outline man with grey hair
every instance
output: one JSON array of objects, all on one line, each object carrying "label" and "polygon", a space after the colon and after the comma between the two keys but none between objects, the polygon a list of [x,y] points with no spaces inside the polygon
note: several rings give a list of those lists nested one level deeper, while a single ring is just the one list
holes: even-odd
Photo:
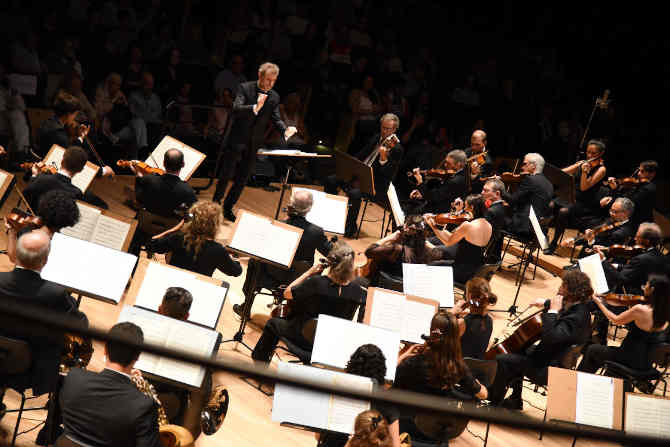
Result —
[{"label": "man with grey hair", "polygon": [[[297,277],[295,268],[297,264],[303,262],[310,266],[314,261],[316,250],[324,257],[328,255],[332,244],[326,237],[322,228],[307,221],[306,214],[311,210],[313,203],[313,194],[307,190],[293,189],[287,209],[288,218],[284,222],[290,225],[303,229],[303,233],[295,253],[291,270],[287,270],[261,263],[251,259],[248,266],[243,289],[246,302],[232,306],[234,311],[241,316],[250,299],[253,304],[254,290],[260,286],[270,289],[275,288],[280,285],[287,285]],[[258,278],[254,285],[254,277]],[[249,303],[247,310],[252,307]]]},{"label": "man with grey hair", "polygon": [[[275,64],[266,62],[259,67],[258,80],[241,83],[233,104],[233,121],[229,131],[226,158],[214,194],[213,201],[219,202],[225,197],[223,204],[224,217],[232,222],[236,219],[233,209],[255,167],[257,150],[263,146],[265,132],[270,120],[286,141],[298,131],[294,126],[288,126],[282,121],[279,110],[280,96],[273,88],[279,74],[279,67]],[[226,196],[226,188],[231,179],[232,184]]]},{"label": "man with grey hair", "polygon": [[458,198],[464,199],[468,192],[465,168],[467,158],[464,150],[452,150],[447,155],[443,163],[443,169],[454,172],[454,174],[447,178],[439,181],[429,181],[420,173],[418,168],[413,169],[413,174],[417,184],[417,188],[410,193],[410,199],[415,200],[425,200],[426,204],[423,210],[424,212],[433,213],[448,212],[452,204]]},{"label": "man with grey hair", "polygon": [[514,194],[503,193],[503,198],[513,209],[512,216],[507,220],[506,225],[507,230],[522,237],[530,237],[533,233],[529,217],[531,205],[538,219],[550,216],[551,212],[549,204],[553,195],[553,186],[543,173],[545,162],[543,157],[537,153],[527,153],[524,158],[521,167],[521,178],[518,189]]}]

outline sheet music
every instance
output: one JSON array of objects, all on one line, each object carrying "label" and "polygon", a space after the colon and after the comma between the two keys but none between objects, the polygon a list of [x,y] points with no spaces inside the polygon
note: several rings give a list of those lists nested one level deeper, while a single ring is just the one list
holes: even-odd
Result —
[{"label": "sheet music", "polygon": [[104,215],[100,215],[98,219],[97,224],[89,241],[115,250],[122,250],[129,231],[131,227],[130,223]]},{"label": "sheet music", "polygon": [[599,254],[595,253],[584,258],[578,260],[580,270],[588,276],[596,293],[599,294],[603,294],[607,292],[609,288]]},{"label": "sheet music", "polygon": [[425,303],[406,299],[404,302],[402,323],[401,324],[401,340],[420,344],[424,341],[421,336],[430,334],[430,327],[432,319],[437,310],[434,306],[429,305]]},{"label": "sheet music", "polygon": [[529,214],[529,218],[533,228],[538,241],[540,245],[543,250],[548,248],[548,242],[546,236],[542,230],[536,215],[531,204]]},{"label": "sheet music", "polygon": [[80,219],[74,226],[61,229],[61,233],[69,236],[88,241],[90,240],[98,220],[101,214],[101,210],[78,202],[76,203],[80,213]]},{"label": "sheet music", "polygon": [[[330,395],[330,399],[328,425],[328,429],[333,431],[345,433],[354,433],[354,428],[355,418],[362,412],[370,409],[370,402],[365,400],[334,395]],[[338,374],[334,376],[334,383],[346,389],[353,390],[371,391],[372,387],[372,383],[370,379],[359,376],[346,374]]]},{"label": "sheet music", "polygon": [[433,299],[439,301],[441,307],[453,307],[454,303],[453,282],[453,269],[449,266],[429,266],[425,264],[411,264],[403,263],[403,289],[404,293],[425,298]]},{"label": "sheet music", "polygon": [[200,279],[196,274],[178,269],[156,262],[150,262],[136,298],[135,305],[147,309],[157,311],[168,287],[182,287],[190,292],[194,298],[190,309],[188,321],[215,329],[227,292],[227,288]]},{"label": "sheet music", "polygon": [[577,379],[576,406],[575,419],[575,423],[613,429],[614,393],[614,380],[609,377],[592,374],[577,372]]},{"label": "sheet music", "polygon": [[397,226],[403,226],[405,219],[405,215],[400,205],[396,190],[392,182],[391,182],[387,191],[387,194],[394,219]]},{"label": "sheet music", "polygon": [[252,254],[261,258],[266,259],[288,267],[290,265],[293,254],[303,233],[291,231],[282,226],[273,224],[272,219],[242,211],[238,217],[239,221],[236,228],[229,247]]},{"label": "sheet music", "polygon": [[[119,316],[118,322],[131,322],[139,326],[142,330],[145,343],[153,344],[161,346],[165,346],[165,341],[171,328],[165,322],[164,317],[156,313],[144,311],[141,309],[129,306],[124,306]],[[160,357],[153,354],[142,352],[134,367],[142,371],[151,372],[156,371]]]},{"label": "sheet music", "polygon": [[313,205],[311,210],[305,216],[307,221],[321,227],[324,231],[342,234],[345,232],[345,226],[348,209],[348,200],[341,200],[332,198],[330,194],[320,191],[306,188],[294,187],[293,191],[308,191],[312,193],[313,199]]},{"label": "sheet music", "polygon": [[131,274],[137,260],[137,256],[105,247],[59,233],[55,233],[51,242],[51,249],[47,263],[42,271],[42,277],[71,289],[81,291],[84,295],[104,298],[118,303],[122,297]]},{"label": "sheet music", "polygon": [[179,176],[182,180],[187,181],[193,173],[197,166],[205,157],[205,155],[180,141],[170,136],[165,136],[145,161],[148,165],[160,168],[165,169],[163,161],[165,152],[173,148],[178,149],[184,154],[184,166],[181,170]]},{"label": "sheet music", "polygon": [[0,186],[2,186],[7,178],[8,177],[8,173],[5,171],[1,169],[0,170]]},{"label": "sheet music", "polygon": [[[84,167],[82,171],[73,176],[71,180],[72,184],[77,187],[83,192],[85,192],[97,174],[99,168],[87,163]],[[46,165],[52,165],[60,169],[65,149],[57,145],[53,145],[47,155],[43,160]]]},{"label": "sheet music", "polygon": [[369,325],[397,332],[402,325],[403,315],[403,304],[406,298],[405,295],[390,292],[384,289],[375,288],[373,303],[370,314]]},{"label": "sheet music", "polygon": [[377,345],[382,351],[386,359],[387,370],[386,375],[386,380],[393,380],[395,376],[400,340],[399,332],[395,332],[326,315],[319,315],[311,361],[315,363],[319,363],[344,370],[351,355],[361,345],[369,343]]},{"label": "sheet music", "polygon": [[626,393],[625,416],[625,424],[624,429],[627,434],[643,435],[670,439],[670,399],[662,398],[658,396],[655,397],[631,393]]}]

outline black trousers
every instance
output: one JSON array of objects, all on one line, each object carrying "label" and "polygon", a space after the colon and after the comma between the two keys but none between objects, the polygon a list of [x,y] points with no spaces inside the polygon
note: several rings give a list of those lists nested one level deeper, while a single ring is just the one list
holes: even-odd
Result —
[{"label": "black trousers", "polygon": [[513,390],[512,397],[521,398],[523,379],[524,376],[529,378],[534,383],[541,385],[546,385],[547,381],[548,368],[536,368],[530,357],[522,354],[504,354],[497,356],[498,367],[495,379],[489,391],[489,400],[495,404],[500,404],[505,397],[508,387],[512,386]]},{"label": "black trousers", "polygon": [[270,361],[278,343],[280,337],[287,337],[298,345],[302,347],[311,349],[310,344],[302,335],[302,322],[294,319],[288,320],[277,318],[272,318],[266,323],[262,334],[252,353],[253,360],[268,362]]},{"label": "black trousers", "polygon": [[340,180],[334,175],[329,175],[324,182],[324,191],[329,194],[338,194],[338,187],[344,190],[349,199],[349,205],[345,228],[345,232],[348,236],[354,234],[357,229],[357,222],[362,200],[362,193],[359,188],[351,186]]},{"label": "black trousers", "polygon": [[594,373],[603,365],[605,361],[610,361],[615,360],[619,347],[610,347],[605,345],[593,344],[588,346],[578,367],[578,371],[590,373]]},{"label": "black trousers", "polygon": [[227,210],[231,210],[238,200],[251,175],[255,171],[256,157],[256,150],[253,144],[247,145],[239,144],[233,146],[224,157],[224,161],[214,195],[213,201],[220,202],[223,197],[228,181],[233,180],[232,186],[224,200],[223,208]]}]

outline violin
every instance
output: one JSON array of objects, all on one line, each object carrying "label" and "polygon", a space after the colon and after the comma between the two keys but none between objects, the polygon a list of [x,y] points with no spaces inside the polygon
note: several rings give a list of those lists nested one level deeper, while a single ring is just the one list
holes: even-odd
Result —
[{"label": "violin", "polygon": [[469,163],[473,163],[475,162],[480,165],[483,165],[486,161],[487,150],[477,154],[471,155],[473,156],[468,157],[466,161]]},{"label": "violin", "polygon": [[143,175],[155,174],[158,175],[165,175],[165,170],[151,166],[144,162],[135,160],[117,160],[117,166],[121,167],[125,167],[129,168],[132,167]]},{"label": "violin", "polygon": [[542,330],[542,321],[541,316],[542,310],[539,310],[522,321],[514,332],[504,340],[496,343],[486,352],[484,356],[486,360],[494,360],[498,354],[517,353],[521,353],[531,345],[541,338]]},{"label": "violin", "polygon": [[365,264],[355,267],[355,275],[358,277],[362,277],[370,279],[377,271],[378,266],[375,260],[371,258],[368,258]]},{"label": "violin", "polygon": [[504,172],[499,175],[495,175],[488,177],[481,178],[481,181],[484,182],[498,178],[507,184],[513,184],[520,183],[526,176],[531,174],[525,173],[516,174],[512,172]]},{"label": "violin", "polygon": [[397,144],[400,140],[398,138],[395,134],[392,134],[382,141],[381,146],[389,150],[393,149]]},{"label": "violin", "polygon": [[628,177],[618,178],[614,180],[617,184],[617,188],[612,188],[610,181],[604,181],[603,184],[608,186],[612,189],[616,190],[623,189],[632,188],[640,186],[640,185],[649,183],[650,179],[641,179],[635,176]]},{"label": "violin", "polygon": [[34,226],[32,227],[38,228],[42,227],[44,224],[41,218],[25,211],[21,210],[15,207],[5,218],[7,223],[17,232],[18,232],[29,226]]},{"label": "violin", "polygon": [[473,219],[473,215],[469,212],[463,210],[456,212],[441,213],[436,215],[432,214],[426,214],[425,216],[434,218],[437,225],[457,224],[461,224],[466,221],[469,221]]},{"label": "violin", "polygon": [[[596,235],[610,231],[622,225],[626,222],[621,221],[619,222],[615,222],[602,224],[595,227],[589,230],[593,233],[593,237],[597,236]],[[573,241],[573,243],[581,243],[587,240],[584,236]]]},{"label": "violin", "polygon": [[614,306],[632,306],[638,304],[642,304],[646,303],[646,297],[641,295],[625,294],[610,293],[603,295],[599,296],[608,303]]},{"label": "violin", "polygon": [[[442,180],[450,178],[457,173],[453,170],[435,169],[428,169],[426,170],[419,170],[418,173],[423,176],[430,178],[437,178]],[[407,173],[408,177],[413,177],[415,172],[410,171]]]},{"label": "violin", "polygon": [[25,163],[21,163],[18,167],[27,171],[31,171],[34,165],[38,168],[40,173],[44,173],[55,174],[58,172],[58,168],[53,165],[48,165],[42,162],[32,163],[34,162],[27,162]]},{"label": "violin", "polygon": [[607,253],[608,257],[619,258],[636,256],[646,251],[648,249],[641,245],[636,245],[630,246],[619,244],[614,244],[602,250]]},{"label": "violin", "polygon": [[594,158],[581,161],[581,165],[587,164],[591,170],[599,166],[604,165],[603,155],[598,155],[600,156],[594,157]]}]

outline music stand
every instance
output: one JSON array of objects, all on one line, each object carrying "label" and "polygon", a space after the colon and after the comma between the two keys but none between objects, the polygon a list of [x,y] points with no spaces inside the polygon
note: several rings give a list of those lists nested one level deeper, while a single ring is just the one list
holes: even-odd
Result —
[{"label": "music stand", "polygon": [[576,191],[574,179],[571,175],[564,172],[560,169],[550,163],[546,163],[543,172],[547,178],[552,184],[554,188],[555,195],[569,204],[574,204],[576,200]]},{"label": "music stand", "polygon": [[372,197],[375,196],[374,176],[372,167],[367,165],[358,159],[348,154],[341,151],[335,151],[336,171],[336,177],[348,183],[354,182],[358,182],[358,187],[362,193],[366,194]]}]

